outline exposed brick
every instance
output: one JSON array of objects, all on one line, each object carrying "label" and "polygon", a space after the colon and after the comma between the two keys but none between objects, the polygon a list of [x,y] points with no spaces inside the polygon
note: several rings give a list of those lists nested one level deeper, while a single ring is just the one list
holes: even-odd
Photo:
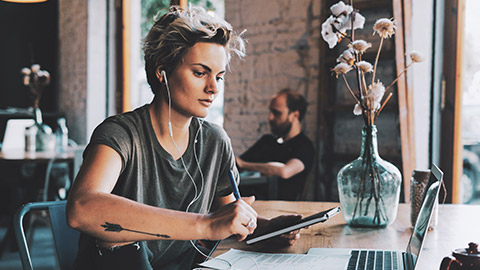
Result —
[{"label": "exposed brick", "polygon": [[240,0],[225,0],[225,17],[237,31],[247,29],[245,36],[248,41],[247,46],[247,57],[240,61],[236,60],[232,61],[232,69],[226,81],[225,102],[224,108],[225,116],[225,128],[230,135],[235,152],[239,155],[250,146],[263,134],[270,132],[267,120],[268,114],[268,104],[271,96],[280,89],[287,87],[298,90],[305,95],[309,103],[308,111],[303,124],[306,134],[314,141],[316,137],[316,127],[320,29],[320,0],[290,0],[268,1]]}]

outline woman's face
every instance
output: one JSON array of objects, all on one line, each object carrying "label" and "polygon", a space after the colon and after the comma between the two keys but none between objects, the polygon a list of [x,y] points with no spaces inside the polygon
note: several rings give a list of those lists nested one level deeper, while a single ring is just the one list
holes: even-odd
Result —
[{"label": "woman's face", "polygon": [[184,54],[183,60],[176,70],[171,74],[167,74],[168,83],[171,94],[172,104],[172,109],[178,113],[187,117],[206,117],[209,108],[217,96],[219,92],[223,90],[225,70],[227,63],[227,58],[225,48],[221,45],[214,43],[198,42]]}]

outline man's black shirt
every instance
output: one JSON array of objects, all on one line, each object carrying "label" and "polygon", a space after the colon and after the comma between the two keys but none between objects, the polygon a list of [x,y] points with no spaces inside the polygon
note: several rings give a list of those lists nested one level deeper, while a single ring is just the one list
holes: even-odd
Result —
[{"label": "man's black shirt", "polygon": [[285,163],[294,158],[299,159],[303,163],[305,167],[303,171],[288,179],[280,179],[278,189],[278,199],[283,200],[296,200],[298,195],[302,192],[307,177],[313,165],[314,153],[314,147],[312,141],[302,132],[284,143],[279,143],[277,138],[270,134],[262,136],[259,140],[244,153],[240,157],[243,161],[260,163],[271,162],[278,162]]}]

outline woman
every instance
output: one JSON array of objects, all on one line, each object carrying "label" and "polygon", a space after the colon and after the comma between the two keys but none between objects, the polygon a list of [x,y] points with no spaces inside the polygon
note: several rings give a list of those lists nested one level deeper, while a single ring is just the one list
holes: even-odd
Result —
[{"label": "woman", "polygon": [[[69,225],[82,232],[76,264],[77,269],[189,269],[192,265],[195,251],[192,240],[200,239],[219,240],[235,234],[241,242],[258,227],[268,227],[275,223],[289,222],[298,216],[290,216],[269,220],[257,218],[257,214],[250,205],[254,201],[253,197],[235,201],[228,176],[231,170],[238,179],[238,173],[234,163],[234,156],[229,138],[221,127],[198,119],[205,117],[211,104],[223,87],[223,81],[231,54],[244,55],[243,39],[233,32],[230,25],[223,20],[209,16],[202,8],[192,7],[184,10],[173,8],[156,22],[146,38],[144,47],[147,78],[155,96],[152,102],[133,111],[108,118],[96,128],[84,153],[84,161],[71,192],[67,206],[67,217]],[[284,242],[292,244],[298,236],[298,232],[283,237]]]}]

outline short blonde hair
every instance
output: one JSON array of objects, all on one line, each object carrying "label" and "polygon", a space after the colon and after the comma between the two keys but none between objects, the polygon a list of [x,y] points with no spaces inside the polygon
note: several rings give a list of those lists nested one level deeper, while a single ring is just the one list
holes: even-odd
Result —
[{"label": "short blonde hair", "polygon": [[147,76],[147,80],[151,87],[154,94],[157,94],[162,85],[156,76],[157,69],[163,69],[168,75],[172,72],[180,65],[183,58],[187,51],[198,42],[209,42],[219,44],[225,47],[229,63],[233,52],[240,57],[245,56],[245,43],[241,34],[237,35],[233,30],[230,24],[223,19],[209,15],[203,8],[193,6],[183,9],[176,6],[172,6],[168,13],[164,14],[155,22],[144,41],[145,68]]}]

